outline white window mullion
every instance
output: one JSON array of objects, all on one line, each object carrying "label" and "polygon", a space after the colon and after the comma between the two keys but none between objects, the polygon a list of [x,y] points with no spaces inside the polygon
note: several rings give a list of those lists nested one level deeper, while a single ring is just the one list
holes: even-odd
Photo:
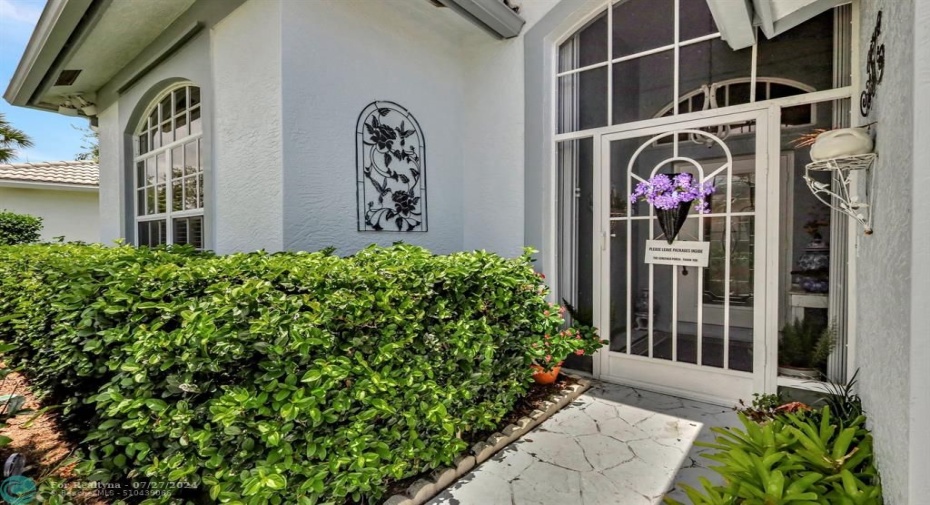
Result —
[{"label": "white window mullion", "polygon": [[169,147],[166,152],[166,184],[165,188],[166,196],[166,207],[165,211],[166,217],[166,244],[174,244],[174,239],[173,226],[174,226],[172,213],[173,211],[173,153],[173,149]]},{"label": "white window mullion", "polygon": [[608,1],[607,20],[607,31],[606,35],[607,41],[607,58],[608,62],[607,71],[607,125],[613,125],[613,35],[613,1]]}]

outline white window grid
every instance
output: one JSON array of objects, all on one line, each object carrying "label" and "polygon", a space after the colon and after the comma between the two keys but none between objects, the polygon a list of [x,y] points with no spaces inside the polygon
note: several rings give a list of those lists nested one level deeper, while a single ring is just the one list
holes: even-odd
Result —
[{"label": "white window grid", "polygon": [[[164,222],[164,239],[159,243],[174,244],[176,222],[184,221],[189,227],[189,218],[200,217],[200,249],[204,244],[204,228],[203,224],[204,206],[204,175],[202,163],[202,118],[199,88],[190,83],[182,83],[163,91],[150,105],[133,138],[134,157],[133,162],[133,198],[135,243],[140,246],[140,223]],[[187,228],[185,243],[190,242],[191,229]]]},{"label": "white window grid", "polygon": [[[556,140],[565,140],[569,138],[580,138],[584,132],[600,129],[614,125],[613,114],[614,85],[613,80],[613,65],[673,50],[674,66],[672,100],[668,107],[654,117],[687,114],[695,111],[680,108],[682,104],[688,104],[686,99],[698,94],[701,90],[680,91],[681,48],[704,42],[723,39],[719,31],[680,41],[681,3],[692,0],[674,0],[674,42],[632,54],[614,57],[613,30],[613,9],[616,4],[621,4],[624,0],[609,0],[604,3],[604,7],[593,12],[586,23],[556,42],[554,85],[557,99],[556,108]],[[579,110],[579,87],[576,78],[584,72],[607,67],[606,114],[606,125],[583,129],[578,128]],[[580,35],[589,25],[606,13],[607,22],[606,37],[607,58],[603,61],[576,68],[561,70],[565,66],[564,61],[569,61],[569,66],[575,66],[579,61]],[[765,83],[766,101],[779,99],[770,97],[771,83],[784,84],[797,88],[805,93],[816,92],[814,88],[800,82],[774,77],[757,77],[759,43],[751,45],[751,58],[750,73],[748,77],[721,81],[717,87],[736,84],[740,82],[748,82],[751,90],[756,89],[757,83]],[[757,103],[756,93],[750,93],[748,104]],[[719,109],[742,104],[718,104]],[[562,81],[566,76],[577,76],[570,81]],[[812,115],[817,111],[812,106]]]}]

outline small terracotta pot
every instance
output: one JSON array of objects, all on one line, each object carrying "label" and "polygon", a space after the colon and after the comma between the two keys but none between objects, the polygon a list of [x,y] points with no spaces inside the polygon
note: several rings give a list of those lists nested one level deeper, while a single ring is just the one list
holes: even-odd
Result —
[{"label": "small terracotta pot", "polygon": [[534,371],[533,378],[536,383],[542,385],[546,385],[553,384],[559,375],[562,363],[561,362],[550,371],[546,372],[542,366],[533,364],[531,367]]}]

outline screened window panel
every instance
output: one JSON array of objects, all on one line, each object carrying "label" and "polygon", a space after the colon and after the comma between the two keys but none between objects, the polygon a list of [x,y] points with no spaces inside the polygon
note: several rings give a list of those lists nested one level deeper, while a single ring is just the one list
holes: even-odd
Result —
[{"label": "screened window panel", "polygon": [[674,20],[675,0],[628,0],[613,5],[613,57],[617,58],[631,55],[675,43]]}]

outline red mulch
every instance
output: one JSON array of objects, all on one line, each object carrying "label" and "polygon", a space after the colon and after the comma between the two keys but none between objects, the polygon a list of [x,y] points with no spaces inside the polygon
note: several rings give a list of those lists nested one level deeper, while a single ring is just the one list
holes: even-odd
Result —
[{"label": "red mulch", "polygon": [[[66,442],[53,411],[47,411],[38,415],[34,412],[24,412],[9,420],[6,428],[0,431],[4,435],[12,439],[11,443],[0,449],[0,466],[12,453],[18,453],[25,457],[26,467],[23,475],[39,481],[51,475],[65,479],[65,485],[78,483],[73,474],[74,462],[63,462],[72,452],[73,448]],[[24,409],[36,411],[42,407],[32,393],[25,377],[18,373],[13,372],[0,382],[0,394],[17,394],[25,397]],[[81,505],[96,505],[107,503],[87,492],[69,493],[70,502]]]}]

